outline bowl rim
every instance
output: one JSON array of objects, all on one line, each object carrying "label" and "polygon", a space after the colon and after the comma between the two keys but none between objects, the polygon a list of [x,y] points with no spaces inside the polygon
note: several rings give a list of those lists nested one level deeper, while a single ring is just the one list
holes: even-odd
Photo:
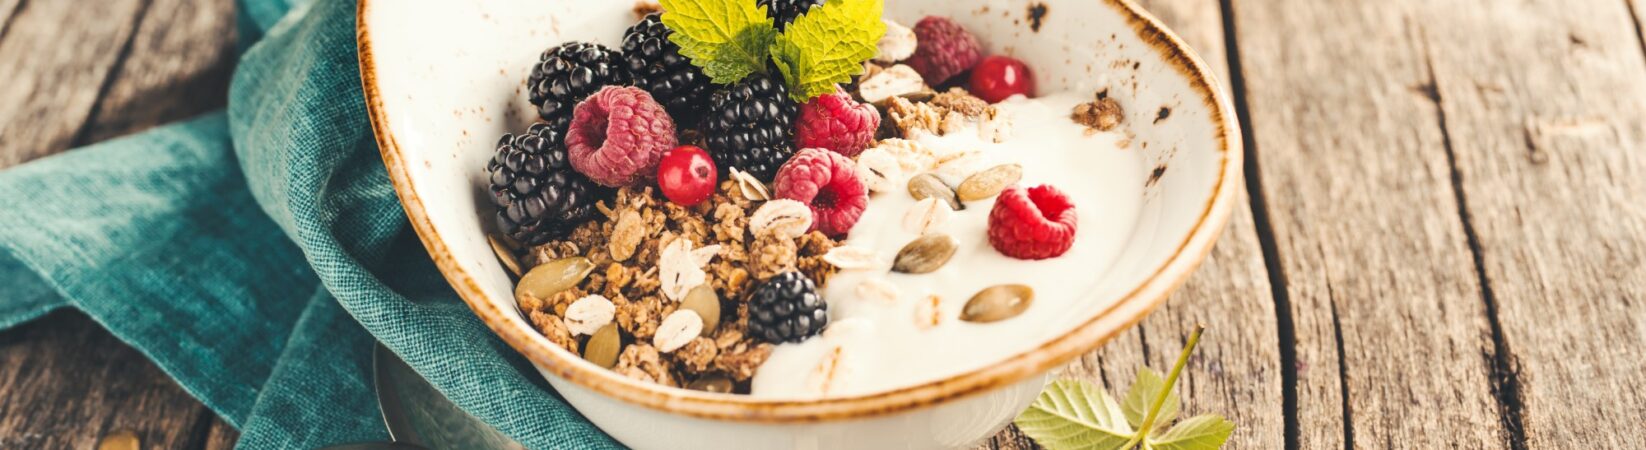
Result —
[{"label": "bowl rim", "polygon": [[808,423],[866,418],[905,412],[1009,386],[1034,375],[1044,373],[1098,347],[1142,320],[1178,288],[1209,254],[1231,213],[1242,180],[1243,142],[1237,116],[1214,71],[1174,33],[1131,0],[1098,0],[1115,9],[1149,47],[1188,81],[1189,87],[1212,112],[1211,116],[1223,166],[1199,219],[1174,253],[1145,280],[1115,302],[1066,333],[1004,359],[1000,363],[917,385],[863,395],[805,400],[762,399],[741,395],[713,394],[663,386],[618,376],[615,372],[574,362],[549,347],[553,345],[528,335],[537,331],[510,325],[498,308],[488,301],[473,276],[459,266],[431,222],[411,180],[399,146],[389,128],[389,114],[380,99],[367,12],[380,2],[358,0],[356,20],[358,66],[375,139],[395,190],[413,228],[443,276],[475,314],[504,341],[542,370],[605,396],[650,409],[704,419],[764,423]]}]

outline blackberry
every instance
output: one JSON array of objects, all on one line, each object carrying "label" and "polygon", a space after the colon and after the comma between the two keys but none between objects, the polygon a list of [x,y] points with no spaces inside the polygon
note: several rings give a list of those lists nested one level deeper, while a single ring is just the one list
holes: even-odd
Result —
[{"label": "blackberry", "polygon": [[622,53],[599,44],[573,41],[548,49],[541,54],[539,63],[533,67],[528,79],[529,99],[532,104],[538,106],[540,116],[558,135],[552,144],[557,146],[561,144],[558,138],[563,136],[572,117],[573,110],[578,103],[607,85],[627,85],[631,83],[631,76],[623,62]]},{"label": "blackberry", "polygon": [[610,192],[572,169],[565,148],[557,143],[562,140],[561,133],[545,123],[535,123],[525,133],[518,135],[505,134],[498,142],[496,153],[487,165],[493,202],[498,208],[496,219],[499,229],[517,241],[530,245],[538,245],[564,236],[596,214],[595,204]]},{"label": "blackberry", "polygon": [[799,342],[820,332],[828,324],[827,305],[816,291],[814,282],[801,273],[791,271],[778,274],[755,288],[750,295],[748,330],[749,334],[770,343]]},{"label": "blackberry", "polygon": [[757,5],[767,6],[767,15],[774,20],[774,24],[777,30],[782,31],[799,16],[804,14],[813,7],[823,5],[826,0],[756,0]]},{"label": "blackberry", "polygon": [[789,98],[786,86],[765,74],[755,73],[738,83],[724,88],[711,95],[699,128],[707,148],[714,157],[723,176],[731,166],[747,172],[762,180],[770,181],[777,171],[795,152],[792,125],[799,107]]},{"label": "blackberry", "polygon": [[701,105],[711,92],[709,78],[687,58],[680,55],[678,45],[667,39],[671,32],[661,21],[659,13],[651,13],[627,30],[623,39],[622,50],[627,69],[633,77],[636,85],[648,91],[669,113],[677,123],[691,123],[696,120]]}]

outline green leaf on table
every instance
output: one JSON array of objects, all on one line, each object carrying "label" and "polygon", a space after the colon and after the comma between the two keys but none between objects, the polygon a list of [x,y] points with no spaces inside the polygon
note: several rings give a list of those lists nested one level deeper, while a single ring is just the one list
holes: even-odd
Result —
[{"label": "green leaf on table", "polygon": [[791,97],[798,102],[804,102],[813,97],[834,92],[837,83],[844,83],[863,70],[863,62],[875,55],[877,51],[876,45],[887,29],[882,19],[883,0],[828,0],[824,5],[813,8],[790,24],[782,34],[776,38],[771,48],[771,57],[787,82]]},{"label": "green leaf on table", "polygon": [[1200,415],[1183,420],[1161,435],[1149,438],[1147,446],[1155,450],[1214,450],[1219,448],[1231,435],[1235,425],[1221,416],[1215,415]]},{"label": "green leaf on table", "polygon": [[1051,449],[1123,449],[1135,435],[1119,405],[1105,392],[1088,382],[1076,380],[1059,380],[1046,387],[1033,404],[1014,421],[1020,430],[1041,445]]},{"label": "green leaf on table", "polygon": [[[1165,388],[1164,376],[1158,372],[1143,366],[1138,371],[1137,377],[1127,392],[1122,405],[1127,420],[1134,428],[1142,426],[1149,408]],[[1158,414],[1156,423],[1169,423],[1177,416],[1180,406],[1179,394],[1173,386],[1170,391]]]},{"label": "green leaf on table", "polygon": [[754,72],[764,70],[772,43],[777,33],[766,13],[765,7],[756,5],[753,0],[659,0],[664,12],[660,19],[671,31],[670,40],[679,46],[681,54],[688,58],[716,83],[723,84],[735,83]]}]

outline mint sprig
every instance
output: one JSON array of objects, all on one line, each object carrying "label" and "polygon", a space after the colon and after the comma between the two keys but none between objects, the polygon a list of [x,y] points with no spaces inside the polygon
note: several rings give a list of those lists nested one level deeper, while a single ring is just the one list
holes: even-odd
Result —
[{"label": "mint sprig", "polygon": [[837,83],[849,82],[852,76],[862,72],[862,63],[876,54],[876,44],[886,31],[882,20],[883,0],[827,0],[825,4],[814,7],[787,26],[782,34],[777,33],[765,10],[750,0],[662,0],[662,22],[673,31],[669,39],[680,46],[682,55],[688,58],[717,84],[733,84],[753,73],[766,71],[768,61],[773,62],[783,77],[794,101],[804,102],[816,96],[833,92]]},{"label": "mint sprig", "polygon": [[1232,434],[1235,425],[1219,415],[1202,415],[1183,420],[1161,433],[1154,433],[1161,425],[1170,423],[1179,409],[1179,399],[1174,386],[1205,327],[1197,325],[1168,376],[1163,380],[1159,373],[1147,368],[1140,368],[1138,378],[1128,390],[1124,406],[1092,383],[1078,380],[1059,380],[1047,387],[1030,407],[1015,420],[1019,429],[1041,445],[1051,450],[1072,449],[1097,449],[1118,450],[1138,448],[1157,450],[1211,450],[1219,448]]},{"label": "mint sprig", "polygon": [[660,0],[665,12],[660,19],[672,31],[669,39],[679,46],[681,54],[688,58],[716,83],[723,84],[734,83],[754,72],[763,71],[769,54],[769,49],[777,33],[766,13],[766,8],[752,1],[706,0]]}]

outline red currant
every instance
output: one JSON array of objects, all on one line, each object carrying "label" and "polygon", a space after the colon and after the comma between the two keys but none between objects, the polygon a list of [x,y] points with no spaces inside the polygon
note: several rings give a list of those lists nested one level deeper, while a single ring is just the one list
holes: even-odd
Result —
[{"label": "red currant", "polygon": [[717,187],[717,171],[714,162],[706,151],[696,146],[682,145],[669,150],[663,155],[659,165],[657,180],[661,191],[669,200],[684,206],[692,206],[709,198]]},{"label": "red currant", "polygon": [[990,56],[985,58],[975,66],[969,80],[970,92],[989,103],[998,103],[1015,94],[1022,94],[1030,97],[1034,97],[1035,85],[1031,71],[1024,63],[1013,58],[1002,56]]}]

